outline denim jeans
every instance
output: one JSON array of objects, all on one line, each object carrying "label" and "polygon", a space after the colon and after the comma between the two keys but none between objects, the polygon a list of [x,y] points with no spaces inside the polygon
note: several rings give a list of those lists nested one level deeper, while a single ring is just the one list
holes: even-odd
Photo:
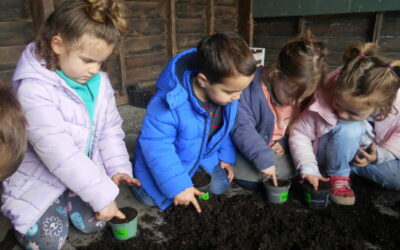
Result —
[{"label": "denim jeans", "polygon": [[[224,193],[228,188],[230,184],[230,182],[227,175],[227,172],[218,165],[214,168],[212,173],[210,173],[211,177],[210,190],[210,192],[216,195],[218,195]],[[135,186],[130,187],[132,188],[133,193],[140,203],[150,206],[156,206],[152,198],[145,192],[143,188]],[[200,168],[196,171],[206,171],[201,168]]]},{"label": "denim jeans", "polygon": [[365,137],[366,129],[364,123],[360,121],[339,121],[332,131],[320,138],[317,153],[317,161],[320,166],[325,166],[327,175],[330,176],[348,176],[352,173],[356,174],[373,181],[385,187],[400,190],[400,169],[399,160],[397,159],[380,164],[369,164],[364,167],[357,167],[352,164],[354,157],[357,153],[361,143],[363,135]]}]

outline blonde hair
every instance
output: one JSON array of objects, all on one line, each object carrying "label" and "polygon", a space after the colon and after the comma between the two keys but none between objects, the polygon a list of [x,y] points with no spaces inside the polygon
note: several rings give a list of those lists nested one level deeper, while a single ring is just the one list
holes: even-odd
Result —
[{"label": "blonde hair", "polygon": [[37,54],[46,61],[46,67],[50,70],[55,70],[58,65],[58,59],[51,47],[51,41],[54,36],[59,35],[67,43],[71,45],[78,41],[85,34],[104,40],[109,44],[115,44],[119,42],[124,33],[128,30],[126,21],[121,12],[120,3],[116,0],[69,0],[61,3],[48,18],[40,30],[36,40],[37,44]]},{"label": "blonde hair", "polygon": [[22,112],[20,104],[14,94],[11,87],[0,86],[0,181],[1,181],[14,173],[22,161],[27,147],[27,140],[25,128],[26,124],[25,118]]},{"label": "blonde hair", "polygon": [[393,105],[397,95],[397,92],[400,87],[400,61],[395,61],[388,63],[377,57],[378,54],[376,44],[372,43],[356,43],[348,46],[343,55],[345,63],[341,71],[334,89],[334,97],[339,98],[345,95],[352,97],[368,97],[371,106],[376,106],[375,119],[382,120],[386,118],[393,109]]}]

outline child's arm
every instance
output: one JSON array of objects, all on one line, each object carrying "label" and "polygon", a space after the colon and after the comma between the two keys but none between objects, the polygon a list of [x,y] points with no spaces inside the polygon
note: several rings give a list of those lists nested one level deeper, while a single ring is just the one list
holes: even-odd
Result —
[{"label": "child's arm", "polygon": [[114,201],[119,192],[117,187],[110,178],[83,153],[75,145],[74,139],[67,133],[68,129],[65,125],[65,121],[57,106],[64,105],[59,103],[58,93],[47,89],[48,85],[36,80],[24,80],[19,87],[17,94],[28,123],[27,127],[28,141],[40,159],[50,172],[72,191],[76,193],[80,198],[91,206],[96,213]]},{"label": "child's arm", "polygon": [[125,135],[122,129],[122,120],[117,109],[113,90],[106,74],[102,74],[102,77],[104,77],[106,83],[108,103],[107,111],[106,111],[104,128],[101,132],[99,138],[98,145],[100,149],[101,156],[104,161],[105,168],[107,173],[110,178],[118,174],[125,174],[132,178],[132,166],[129,160],[129,155],[127,151],[126,146],[123,140]]},{"label": "child's arm", "polygon": [[[147,112],[143,122],[141,133],[138,140],[147,165],[158,187],[163,194],[169,198],[173,198],[186,189],[193,186],[190,176],[186,172],[178,155],[174,144],[177,136],[178,118],[175,118],[173,111],[170,110],[167,103],[157,96],[156,96],[148,103]],[[197,148],[192,150],[198,150]]]},{"label": "child's arm", "polygon": [[245,94],[250,89],[246,89],[242,95],[241,99],[239,101],[238,111],[236,119],[235,125],[231,133],[233,141],[238,149],[245,157],[247,159],[255,164],[258,170],[263,170],[267,168],[275,165],[275,154],[273,150],[267,144],[266,140],[257,132],[256,127],[256,121],[252,110],[250,106],[250,102],[249,97]]}]

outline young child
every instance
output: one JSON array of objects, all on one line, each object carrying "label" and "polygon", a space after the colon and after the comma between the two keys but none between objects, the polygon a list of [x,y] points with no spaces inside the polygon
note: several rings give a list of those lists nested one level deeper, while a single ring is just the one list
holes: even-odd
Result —
[{"label": "young child", "polygon": [[314,93],[324,78],[325,72],[327,51],[323,43],[313,41],[309,31],[305,36],[297,38],[287,43],[280,51],[277,64],[271,67],[258,67],[253,82],[244,91],[239,103],[238,113],[235,126],[232,132],[232,138],[239,151],[236,163],[234,167],[235,175],[235,182],[247,189],[258,189],[263,178],[271,178],[276,187],[278,178],[284,180],[295,176],[295,169],[288,151],[286,131],[289,124],[298,114],[301,102]]},{"label": "young child", "polygon": [[325,166],[327,175],[330,179],[331,191],[331,198],[335,203],[343,205],[353,205],[355,201],[355,196],[349,182],[349,176],[351,172],[368,178],[385,187],[400,190],[400,183],[398,177],[400,173],[400,167],[399,163],[400,149],[399,139],[400,133],[400,101],[398,92],[400,82],[398,62],[388,64],[376,57],[376,49],[373,43],[349,45],[344,54],[345,65],[329,74],[323,88],[315,94],[315,101],[306,109],[290,134],[290,147],[296,165],[301,171],[301,177],[305,179],[317,189],[319,180],[327,180],[321,176],[318,167]]},{"label": "young child", "polygon": [[26,121],[21,109],[20,104],[14,94],[11,87],[0,86],[0,182],[2,181],[11,175],[16,171],[23,159],[27,145],[27,141],[25,129]]},{"label": "young child", "polygon": [[69,226],[68,217],[74,226],[84,233],[94,232],[103,228],[108,220],[114,217],[125,218],[114,201],[119,192],[118,184],[122,182],[129,184],[140,184],[132,177],[132,170],[128,154],[123,141],[124,134],[121,128],[122,121],[117,111],[113,90],[106,73],[100,71],[101,65],[111,53],[126,28],[125,20],[121,17],[117,3],[113,1],[75,0],[63,2],[48,18],[36,42],[28,45],[18,63],[13,79],[13,84],[27,120],[28,148],[24,159],[18,170],[3,183],[4,188],[2,212],[10,219],[16,231],[16,238],[26,249],[60,249],[68,235]]},{"label": "young child", "polygon": [[238,34],[228,32],[215,34],[201,40],[198,44],[196,49],[189,49],[179,54],[171,60],[158,79],[157,84],[158,90],[148,105],[146,114],[135,152],[134,176],[142,182],[142,187],[133,187],[134,194],[142,202],[148,205],[156,205],[163,210],[172,204],[185,206],[192,204],[198,212],[202,211],[195,197],[204,194],[194,187],[191,178],[197,171],[205,171],[211,174],[211,192],[215,194],[223,193],[229,187],[229,182],[234,177],[231,166],[235,161],[235,152],[229,134],[234,124],[237,110],[237,102],[243,89],[251,82],[256,66],[252,53],[245,42]]}]

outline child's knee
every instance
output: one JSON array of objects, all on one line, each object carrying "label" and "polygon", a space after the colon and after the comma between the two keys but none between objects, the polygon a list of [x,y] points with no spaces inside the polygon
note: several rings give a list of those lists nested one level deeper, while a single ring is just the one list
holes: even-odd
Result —
[{"label": "child's knee", "polygon": [[347,122],[345,123],[341,123],[337,125],[338,127],[334,132],[335,137],[339,137],[340,139],[351,140],[355,140],[359,141],[361,137],[366,131],[365,126],[360,122]]},{"label": "child's knee", "polygon": [[95,218],[94,215],[89,218],[84,218],[79,212],[75,212],[70,215],[70,218],[72,223],[75,227],[76,228],[83,233],[94,233],[100,231],[106,226],[106,222],[104,221],[100,221]]}]

